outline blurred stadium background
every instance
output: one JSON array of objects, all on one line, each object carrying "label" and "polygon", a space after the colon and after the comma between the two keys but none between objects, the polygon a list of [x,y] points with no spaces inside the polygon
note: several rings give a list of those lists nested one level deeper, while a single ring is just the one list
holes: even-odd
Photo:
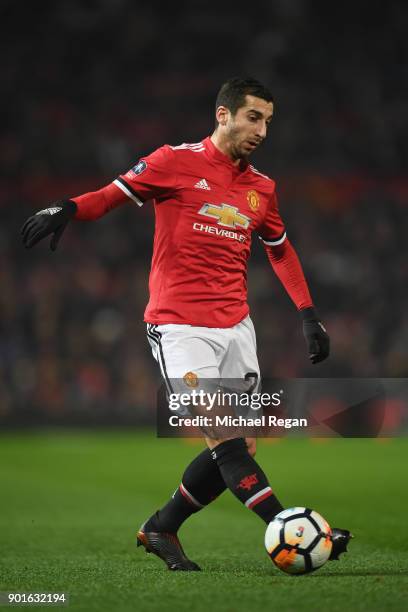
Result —
[{"label": "blurred stadium background", "polygon": [[255,239],[249,274],[249,299],[257,333],[263,376],[292,377],[403,377],[408,375],[408,261],[406,255],[408,181],[405,164],[408,157],[407,102],[407,51],[408,5],[401,1],[389,3],[354,2],[350,12],[341,4],[301,0],[259,1],[249,6],[228,2],[135,3],[129,0],[67,1],[20,4],[5,0],[0,7],[3,52],[0,57],[2,78],[0,154],[1,163],[0,246],[0,421],[2,425],[54,423],[150,423],[158,373],[147,344],[143,319],[153,235],[153,212],[147,203],[140,211],[130,204],[95,223],[77,223],[68,229],[55,255],[45,243],[28,252],[22,247],[18,230],[28,215],[56,199],[99,188],[163,143],[196,142],[212,132],[215,94],[223,81],[236,74],[253,75],[269,85],[277,102],[268,140],[254,158],[255,165],[276,179],[282,215],[303,263],[318,309],[332,336],[332,357],[317,370],[309,366],[297,314],[269,267],[261,247]]}]

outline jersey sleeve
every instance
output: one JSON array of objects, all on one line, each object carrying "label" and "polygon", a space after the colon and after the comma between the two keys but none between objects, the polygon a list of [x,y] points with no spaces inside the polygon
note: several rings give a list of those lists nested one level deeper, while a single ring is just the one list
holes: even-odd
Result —
[{"label": "jersey sleeve", "polygon": [[164,145],[149,155],[140,159],[138,163],[125,174],[119,176],[113,183],[131,199],[141,207],[146,200],[169,196],[176,188],[177,181],[176,164],[174,151],[168,145]]},{"label": "jersey sleeve", "polygon": [[288,239],[284,239],[279,245],[272,246],[264,242],[264,247],[271,266],[298,310],[302,310],[309,307],[313,306],[313,302],[310,293],[307,282],[304,275],[302,267],[296,252]]},{"label": "jersey sleeve", "polygon": [[77,205],[77,210],[74,217],[77,220],[96,220],[115,208],[129,201],[128,197],[112,183],[97,191],[87,193],[70,199]]},{"label": "jersey sleeve", "polygon": [[274,191],[269,201],[267,211],[262,224],[257,228],[257,232],[260,238],[266,245],[273,246],[277,246],[283,243],[286,239],[286,233],[285,226],[280,216],[276,192]]},{"label": "jersey sleeve", "polygon": [[276,194],[274,190],[266,214],[262,224],[257,230],[258,234],[264,245],[271,266],[298,310],[302,310],[313,305],[308,286],[298,257],[293,247],[287,238],[286,233],[285,226],[280,216]]}]

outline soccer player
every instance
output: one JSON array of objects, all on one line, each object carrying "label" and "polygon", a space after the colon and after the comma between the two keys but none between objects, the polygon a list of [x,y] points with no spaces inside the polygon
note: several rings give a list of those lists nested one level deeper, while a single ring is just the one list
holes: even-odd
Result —
[{"label": "soccer player", "polygon": [[[279,213],[274,181],[249,164],[248,157],[266,138],[273,111],[273,99],[268,89],[252,78],[232,78],[222,85],[216,100],[216,127],[212,135],[197,143],[174,146],[164,145],[146,157],[142,157],[134,167],[100,190],[57,202],[29,218],[22,228],[23,242],[28,249],[52,233],[50,248],[54,251],[65,228],[70,220],[94,220],[126,202],[142,205],[146,200],[153,200],[156,220],[152,265],[149,282],[150,299],[145,312],[148,339],[169,391],[176,380],[184,382],[186,390],[194,388],[204,379],[243,379],[252,375],[256,384],[259,379],[255,334],[247,302],[246,278],[252,231],[256,232],[263,244],[272,267],[299,312],[310,359],[314,365],[329,356],[329,338],[316,312],[298,257],[286,234],[285,227]],[[171,570],[200,570],[199,566],[187,558],[177,536],[178,529],[188,517],[204,508],[228,488],[238,500],[268,524],[283,508],[270,486],[267,477],[255,459],[256,442],[254,438],[232,437],[228,439],[204,434],[207,447],[186,467],[179,487],[169,501],[142,525],[137,537],[138,544],[162,559]],[[332,559],[346,550],[350,531],[334,529]]]}]

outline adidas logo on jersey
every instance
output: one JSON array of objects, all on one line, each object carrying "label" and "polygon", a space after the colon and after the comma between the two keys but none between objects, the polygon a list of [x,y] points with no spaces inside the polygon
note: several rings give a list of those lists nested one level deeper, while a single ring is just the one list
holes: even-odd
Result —
[{"label": "adidas logo on jersey", "polygon": [[195,188],[207,190],[211,190],[206,180],[204,178],[200,180],[194,185]]}]

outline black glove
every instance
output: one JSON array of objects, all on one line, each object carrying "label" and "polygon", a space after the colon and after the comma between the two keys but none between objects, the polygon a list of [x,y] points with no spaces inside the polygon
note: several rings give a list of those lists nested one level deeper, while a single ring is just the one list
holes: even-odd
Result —
[{"label": "black glove", "polygon": [[300,311],[300,313],[303,319],[303,332],[307,345],[310,359],[313,364],[319,363],[328,357],[330,352],[330,339],[314,308],[310,307]]},{"label": "black glove", "polygon": [[23,243],[26,248],[31,248],[41,240],[50,234],[53,234],[50,244],[51,251],[55,251],[58,243],[68,223],[74,216],[78,207],[72,200],[64,200],[55,203],[53,206],[39,211],[35,214],[27,219],[22,228],[21,233],[23,237]]}]

